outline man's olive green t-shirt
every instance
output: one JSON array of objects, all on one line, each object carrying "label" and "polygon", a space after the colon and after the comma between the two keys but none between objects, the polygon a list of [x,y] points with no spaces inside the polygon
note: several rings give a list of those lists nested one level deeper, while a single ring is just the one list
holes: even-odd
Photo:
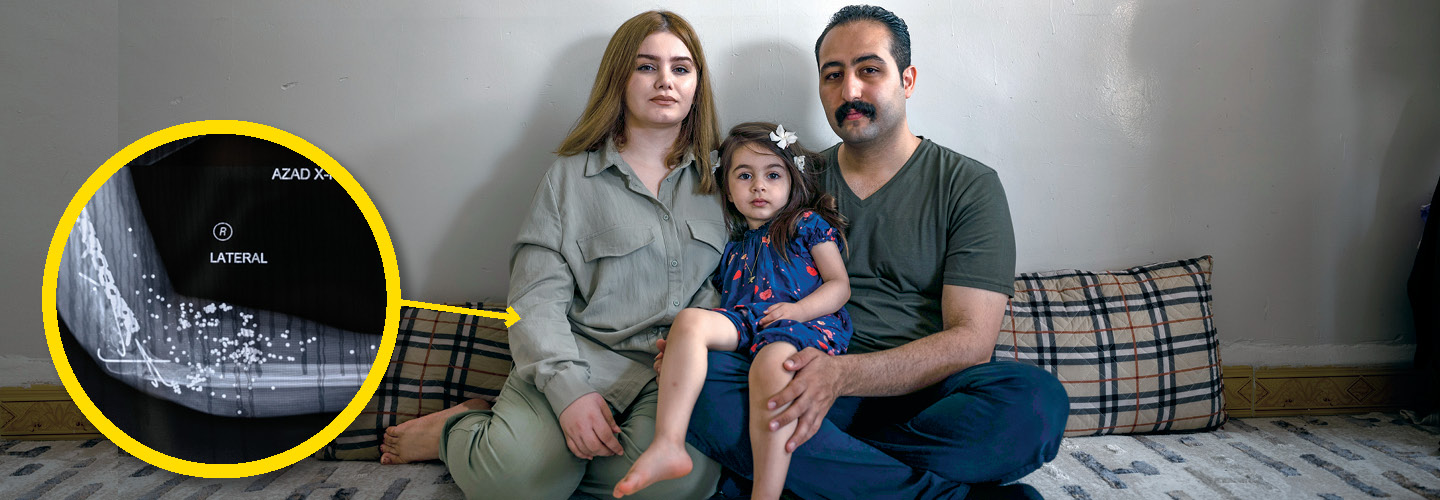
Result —
[{"label": "man's olive green t-shirt", "polygon": [[838,144],[823,152],[827,167],[819,174],[823,187],[837,199],[840,211],[849,220],[847,235],[850,251],[846,259],[852,294],[847,306],[855,330],[849,352],[862,353],[892,348],[942,330],[941,297],[943,284],[994,291],[1010,296],[1014,293],[1015,242],[1007,199],[996,172],[984,164],[924,139],[904,166],[886,184],[862,201],[851,191],[837,163]]}]

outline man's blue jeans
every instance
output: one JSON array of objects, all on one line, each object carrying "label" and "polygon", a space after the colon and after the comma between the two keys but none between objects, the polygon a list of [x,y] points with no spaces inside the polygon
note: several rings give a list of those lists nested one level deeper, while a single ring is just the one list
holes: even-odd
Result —
[{"label": "man's blue jeans", "polygon": [[[793,453],[785,487],[808,499],[891,498],[963,498],[970,489],[966,483],[1009,482],[1025,476],[1056,456],[1070,409],[1065,391],[1054,376],[1035,366],[1013,362],[992,362],[965,369],[932,386],[902,397],[839,397],[819,430]],[[753,480],[753,462],[748,432],[748,357],[732,352],[711,352],[707,380],[694,410],[687,441],[731,470]]]}]

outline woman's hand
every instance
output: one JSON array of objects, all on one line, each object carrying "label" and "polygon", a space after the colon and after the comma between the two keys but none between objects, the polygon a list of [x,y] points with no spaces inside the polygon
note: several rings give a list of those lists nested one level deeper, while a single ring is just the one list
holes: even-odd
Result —
[{"label": "woman's hand", "polygon": [[785,302],[773,304],[765,310],[765,316],[759,320],[759,325],[764,327],[775,321],[786,319],[798,322],[805,322],[814,319],[814,316],[809,316],[802,306],[797,303]]},{"label": "woman's hand", "polygon": [[664,353],[666,346],[666,339],[657,339],[656,343],[658,352],[654,359],[653,368],[658,377],[661,371]]},{"label": "woman's hand", "polygon": [[582,459],[589,460],[599,456],[623,455],[623,450],[615,435],[622,431],[615,422],[610,410],[603,397],[597,392],[590,392],[578,398],[562,411],[559,417],[559,422],[564,433],[567,446],[574,455]]}]

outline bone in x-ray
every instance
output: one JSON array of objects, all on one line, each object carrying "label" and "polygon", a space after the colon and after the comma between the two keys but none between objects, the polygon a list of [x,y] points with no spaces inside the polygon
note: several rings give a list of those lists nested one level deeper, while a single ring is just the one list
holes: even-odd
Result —
[{"label": "bone in x-ray", "polygon": [[218,416],[263,417],[339,411],[353,399],[375,360],[380,337],[374,332],[357,333],[294,315],[177,293],[157,248],[140,206],[128,167],[113,175],[85,206],[68,238],[58,274],[57,310],[80,344],[106,373],[150,395]]}]

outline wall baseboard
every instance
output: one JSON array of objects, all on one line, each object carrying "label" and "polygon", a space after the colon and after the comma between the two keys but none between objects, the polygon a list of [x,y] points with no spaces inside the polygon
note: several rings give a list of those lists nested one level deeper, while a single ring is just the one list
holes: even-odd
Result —
[{"label": "wall baseboard", "polygon": [[[1350,414],[1399,410],[1411,402],[1407,398],[1413,378],[1411,369],[1404,367],[1381,366],[1257,367],[1238,365],[1222,367],[1226,411],[1231,418]],[[0,387],[0,438],[14,440],[90,439],[102,436],[84,417],[61,385],[36,385],[28,387]]]},{"label": "wall baseboard", "polygon": [[54,440],[87,439],[102,437],[97,429],[87,420],[62,386],[37,384],[27,387],[0,387],[0,438],[11,440]]},{"label": "wall baseboard", "polygon": [[1407,390],[1414,378],[1411,368],[1394,366],[1255,367],[1248,366],[1223,366],[1222,370],[1226,411],[1230,417],[1254,417],[1349,414],[1382,411],[1396,411],[1411,403],[1409,396],[1414,391]]}]

